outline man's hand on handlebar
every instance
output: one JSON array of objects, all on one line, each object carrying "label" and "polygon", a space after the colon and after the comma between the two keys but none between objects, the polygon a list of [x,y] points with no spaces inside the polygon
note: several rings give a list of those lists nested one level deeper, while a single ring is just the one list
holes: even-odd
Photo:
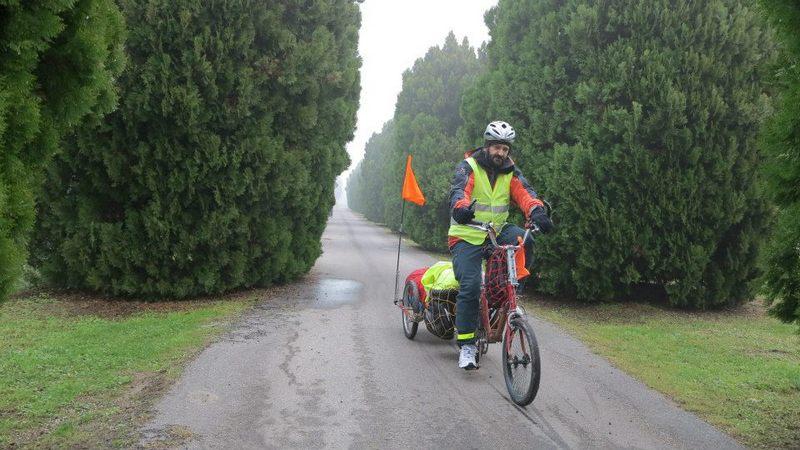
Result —
[{"label": "man's hand on handlebar", "polygon": [[[555,228],[544,207],[540,206],[536,206],[530,211],[528,220],[525,225],[535,233],[537,232],[548,233]],[[486,228],[491,225],[473,220],[475,216],[474,207],[476,202],[474,199],[469,207],[454,208],[452,212],[452,216],[455,221],[462,225],[467,225],[476,226],[482,228]]]},{"label": "man's hand on handlebar", "polygon": [[547,233],[553,230],[554,226],[551,220],[547,214],[544,207],[536,206],[531,211],[529,218],[529,223],[525,225],[529,228],[532,228],[531,225],[535,225],[542,233]]}]

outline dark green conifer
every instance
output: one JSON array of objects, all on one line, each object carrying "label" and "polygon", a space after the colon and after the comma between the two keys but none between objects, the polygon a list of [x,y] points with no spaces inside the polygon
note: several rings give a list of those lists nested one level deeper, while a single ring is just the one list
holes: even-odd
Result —
[{"label": "dark green conifer", "polygon": [[365,155],[363,160],[358,164],[349,177],[347,182],[348,204],[349,208],[362,214],[369,220],[378,223],[383,223],[385,218],[385,201],[383,195],[383,190],[386,183],[384,177],[389,169],[387,164],[390,153],[394,147],[393,141],[394,131],[393,122],[389,121],[384,126],[381,132],[372,135],[365,146]]},{"label": "dark green conifer", "polygon": [[[462,122],[459,111],[463,92],[474,83],[482,68],[475,51],[466,40],[459,44],[451,32],[442,47],[433,47],[408,70],[403,74],[403,87],[398,99],[391,125],[384,128],[382,133],[373,137],[366,149],[365,160],[351,180],[356,183],[348,187],[357,202],[351,206],[371,220],[385,223],[393,229],[398,230],[401,209],[400,194],[407,153],[414,156],[413,167],[417,180],[426,198],[425,206],[406,205],[405,229],[411,239],[428,249],[446,250],[446,240],[449,223],[449,190],[455,165],[463,156],[468,146],[455,138]],[[377,209],[383,206],[382,218],[376,218]],[[374,198],[379,192],[380,199]]]},{"label": "dark green conifer", "polygon": [[442,47],[433,47],[404,74],[403,88],[398,97],[394,119],[396,126],[394,155],[400,159],[394,163],[392,188],[386,201],[388,207],[387,223],[397,223],[399,218],[392,217],[399,212],[396,201],[391,201],[398,197],[405,160],[404,156],[408,151],[415,156],[413,163],[415,174],[427,201],[423,207],[407,204],[405,227],[411,239],[428,249],[446,250],[447,232],[449,225],[449,191],[455,165],[463,158],[468,145],[457,140],[457,133],[463,122],[459,110],[465,90],[473,84],[482,69],[475,52],[465,38],[460,45],[451,31]]},{"label": "dark green conifer", "polygon": [[87,116],[104,114],[112,109],[116,100],[113,82],[123,66],[123,22],[120,12],[112,0],[36,0],[16,1],[0,0],[0,301],[8,294],[17,280],[28,253],[27,246],[34,218],[35,192],[42,177],[42,170],[58,147],[62,136]]},{"label": "dark green conifer", "polygon": [[539,242],[543,290],[574,295],[584,299],[611,299],[629,293],[632,287],[641,284],[664,288],[672,304],[710,307],[750,297],[759,240],[764,231],[765,210],[756,190],[756,170],[760,159],[756,143],[759,127],[769,109],[762,74],[773,54],[770,36],[749,3],[738,0],[713,0],[697,2],[658,0],[588,2],[584,1],[503,0],[486,16],[492,39],[487,49],[490,70],[465,99],[464,114],[469,130],[491,119],[507,120],[518,129],[517,160],[536,187],[554,203],[558,233]]},{"label": "dark green conifer", "polygon": [[777,112],[764,130],[764,149],[768,158],[765,174],[768,190],[777,206],[776,226],[766,251],[766,267],[765,280],[768,299],[772,306],[771,312],[786,322],[796,321],[800,325],[800,4],[795,0],[763,0],[762,4],[777,32],[782,51],[777,67],[776,79],[781,95],[777,103]]},{"label": "dark green conifer", "polygon": [[127,46],[132,64],[120,79],[121,95],[120,108],[106,119],[81,129],[50,171],[37,238],[37,254],[47,276],[62,286],[92,289],[114,294],[183,297],[287,281],[307,272],[321,252],[320,238],[333,203],[334,178],[348,165],[344,144],[352,137],[359,94],[357,43],[360,13],[353,0],[207,1],[195,0],[119,1],[131,31]]}]

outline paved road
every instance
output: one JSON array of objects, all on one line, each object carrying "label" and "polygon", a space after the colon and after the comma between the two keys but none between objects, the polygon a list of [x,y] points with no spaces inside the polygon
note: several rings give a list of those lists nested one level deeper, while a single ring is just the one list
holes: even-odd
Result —
[{"label": "paved road", "polygon": [[[206,349],[188,368],[181,379],[159,403],[153,420],[143,430],[142,445],[200,448],[410,448],[671,448],[704,449],[737,448],[735,441],[618,370],[554,326],[532,317],[542,351],[543,373],[539,395],[525,410],[510,403],[504,384],[497,344],[483,360],[481,370],[466,372],[458,369],[455,343],[435,338],[422,327],[413,342],[402,335],[399,310],[391,303],[397,238],[346,209],[336,208],[323,237],[324,254],[303,282],[279,288],[222,340]],[[400,273],[431,264],[436,258],[421,251],[404,247]]]}]

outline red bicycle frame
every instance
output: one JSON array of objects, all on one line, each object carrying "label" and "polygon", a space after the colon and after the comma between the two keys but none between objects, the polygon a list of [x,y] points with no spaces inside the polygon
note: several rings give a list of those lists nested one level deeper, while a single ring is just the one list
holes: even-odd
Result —
[{"label": "red bicycle frame", "polygon": [[[513,339],[511,323],[512,319],[523,314],[517,304],[516,290],[518,283],[514,254],[527,240],[532,232],[528,229],[519,245],[499,245],[496,240],[496,233],[491,223],[487,224],[476,222],[471,225],[487,232],[495,252],[505,252],[507,271],[507,281],[504,287],[504,297],[495,313],[495,319],[493,325],[490,315],[489,301],[487,295],[487,286],[484,285],[481,291],[480,306],[480,317],[486,340],[486,344],[500,342],[505,334],[505,342],[507,353],[510,349]],[[489,266],[494,258],[490,258],[485,271],[490,272],[493,268]],[[521,343],[523,352],[528,353],[523,339]],[[535,226],[533,232],[539,231]]]}]

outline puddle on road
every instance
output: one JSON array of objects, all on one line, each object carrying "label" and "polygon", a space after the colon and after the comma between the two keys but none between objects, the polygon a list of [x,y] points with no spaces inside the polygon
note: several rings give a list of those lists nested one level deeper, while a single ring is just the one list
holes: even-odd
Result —
[{"label": "puddle on road", "polygon": [[326,279],[319,280],[315,294],[315,301],[312,307],[322,309],[329,309],[336,308],[343,305],[356,303],[359,299],[359,296],[362,285],[358,282],[352,280],[342,279]]}]

